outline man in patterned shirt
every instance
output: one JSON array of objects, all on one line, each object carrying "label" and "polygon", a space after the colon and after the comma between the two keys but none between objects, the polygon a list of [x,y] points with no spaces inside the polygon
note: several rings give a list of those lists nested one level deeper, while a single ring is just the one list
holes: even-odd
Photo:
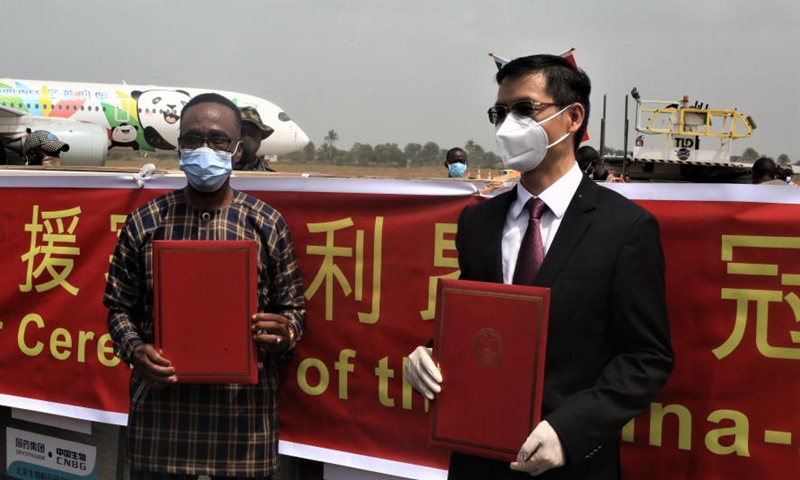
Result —
[{"label": "man in patterned shirt", "polygon": [[[180,130],[180,167],[187,176],[188,186],[153,199],[129,215],[121,232],[111,265],[103,303],[109,309],[108,326],[118,356],[133,367],[130,383],[130,407],[126,453],[132,480],[182,480],[207,475],[214,479],[232,478],[269,479],[276,474],[278,437],[277,413],[279,364],[303,334],[305,309],[302,284],[288,226],[281,215],[263,202],[229,187],[231,165],[241,157],[241,116],[235,105],[218,94],[201,94],[189,101],[182,110]],[[253,318],[253,337],[259,348],[258,385],[210,385],[178,383],[173,366],[153,347],[153,240],[256,240],[258,260],[258,313]]]}]

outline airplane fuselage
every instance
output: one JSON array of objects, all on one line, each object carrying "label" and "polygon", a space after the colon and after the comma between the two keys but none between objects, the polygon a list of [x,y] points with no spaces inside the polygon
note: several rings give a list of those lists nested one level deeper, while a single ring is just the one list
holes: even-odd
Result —
[{"label": "airplane fuselage", "polygon": [[[25,133],[18,131],[26,119],[37,129],[47,129],[48,122],[59,128],[74,122],[96,125],[104,129],[108,150],[126,149],[147,152],[176,150],[182,108],[193,96],[213,90],[189,88],[28,80],[0,78],[0,107],[7,112],[14,111],[21,115],[13,121],[0,122],[0,134],[6,140]],[[230,91],[214,91],[224,96],[240,107],[251,106],[256,108],[265,124],[274,129],[274,133],[263,141],[258,151],[258,155],[283,154],[299,150],[308,143],[308,137],[278,106],[262,98]],[[32,121],[32,117],[40,117],[39,121]]]}]

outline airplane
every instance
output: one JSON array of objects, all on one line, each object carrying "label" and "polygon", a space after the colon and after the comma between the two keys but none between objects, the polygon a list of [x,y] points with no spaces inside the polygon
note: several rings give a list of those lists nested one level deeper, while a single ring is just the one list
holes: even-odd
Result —
[{"label": "airplane", "polygon": [[[110,151],[166,152],[176,150],[182,108],[192,97],[213,90],[192,88],[48,81],[0,78],[0,139],[7,149],[20,153],[28,133],[37,130],[47,130],[69,145],[69,149],[61,154],[61,166],[103,166]],[[278,155],[300,150],[310,142],[308,136],[280,107],[262,98],[236,92],[214,90],[240,107],[251,106],[256,108],[264,124],[275,130],[262,143],[256,155]]]}]

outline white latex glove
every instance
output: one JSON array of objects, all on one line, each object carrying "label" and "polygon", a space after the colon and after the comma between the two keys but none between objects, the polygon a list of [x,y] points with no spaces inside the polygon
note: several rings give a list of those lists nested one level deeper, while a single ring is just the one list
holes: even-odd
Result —
[{"label": "white latex glove", "polygon": [[403,374],[406,381],[416,390],[430,400],[434,399],[435,395],[441,392],[442,375],[433,361],[431,356],[432,350],[422,346],[418,346],[409,356]]},{"label": "white latex glove", "polygon": [[522,446],[517,457],[517,461],[510,464],[511,469],[528,473],[532,476],[540,475],[550,469],[563,466],[565,462],[563,448],[557,434],[547,421],[541,421],[534,429]]}]

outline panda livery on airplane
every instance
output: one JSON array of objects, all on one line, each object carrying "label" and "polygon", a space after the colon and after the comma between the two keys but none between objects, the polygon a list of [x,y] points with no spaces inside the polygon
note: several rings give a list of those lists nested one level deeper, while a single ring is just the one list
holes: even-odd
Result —
[{"label": "panda livery on airplane", "polygon": [[[172,151],[176,149],[182,107],[194,96],[211,90],[203,89],[45,81],[0,78],[0,140],[6,148],[20,152],[28,133],[35,130],[47,130],[69,145],[70,150],[61,154],[61,165],[103,166],[110,149],[119,150],[129,149],[143,152]],[[262,98],[230,91],[216,91],[241,107],[254,107],[266,125],[274,129],[274,133],[262,142],[257,155],[275,155],[288,153],[302,149],[309,141],[308,137],[280,107]]]}]

